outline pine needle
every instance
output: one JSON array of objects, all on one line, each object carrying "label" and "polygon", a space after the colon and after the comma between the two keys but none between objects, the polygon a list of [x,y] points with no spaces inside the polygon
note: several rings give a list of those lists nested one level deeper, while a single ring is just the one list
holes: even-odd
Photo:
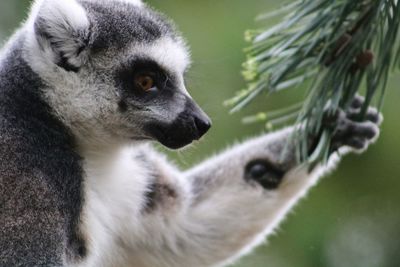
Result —
[{"label": "pine needle", "polygon": [[[390,70],[400,67],[400,47],[399,43],[400,7],[398,0],[298,0],[290,3],[271,13],[260,15],[257,19],[266,20],[279,15],[284,19],[274,27],[246,32],[246,38],[252,45],[245,50],[248,56],[243,73],[250,86],[246,90],[242,90],[236,97],[226,102],[235,113],[250,103],[263,92],[272,93],[282,90],[298,88],[306,83],[311,85],[301,107],[288,108],[272,112],[273,116],[267,111],[263,111],[256,115],[243,119],[247,123],[264,121],[268,127],[297,118],[297,123],[306,127],[297,127],[298,131],[293,137],[298,145],[298,154],[302,162],[312,162],[325,161],[330,146],[332,130],[325,129],[322,122],[325,112],[335,112],[339,109],[347,110],[356,95],[366,86],[366,100],[360,114],[360,119],[366,114],[368,107],[373,100],[377,100],[378,106],[382,106]],[[310,156],[308,149],[308,136],[322,133],[318,148]]]}]

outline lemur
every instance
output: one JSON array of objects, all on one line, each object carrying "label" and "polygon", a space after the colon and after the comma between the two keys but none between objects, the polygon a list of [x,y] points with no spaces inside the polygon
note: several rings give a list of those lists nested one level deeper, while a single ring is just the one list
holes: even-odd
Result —
[{"label": "lemur", "polygon": [[[190,96],[185,87],[184,75],[190,65],[188,46],[171,21],[138,0],[35,0],[27,20],[8,42],[1,52],[0,67],[0,266],[143,267],[204,267],[229,265],[261,243],[274,229],[294,205],[323,174],[334,166],[337,153],[332,153],[330,164],[308,168],[298,162],[291,136],[296,127],[291,127],[246,141],[186,171],[181,171],[151,146],[155,141],[171,149],[179,149],[201,138],[211,126],[211,121]],[[353,119],[363,102],[358,96],[349,111],[339,111],[334,146],[348,150],[363,150],[376,139],[379,133],[380,113],[370,107],[366,120],[361,122]]]}]

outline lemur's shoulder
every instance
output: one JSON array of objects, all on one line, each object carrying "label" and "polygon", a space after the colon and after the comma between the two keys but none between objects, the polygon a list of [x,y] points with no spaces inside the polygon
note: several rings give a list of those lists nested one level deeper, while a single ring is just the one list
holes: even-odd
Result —
[{"label": "lemur's shoulder", "polygon": [[[29,266],[41,264],[45,266],[62,265],[64,256],[69,252],[64,250],[70,248],[79,250],[80,245],[75,229],[81,205],[82,175],[80,160],[79,156],[73,151],[73,141],[65,128],[52,113],[50,109],[43,99],[40,92],[43,85],[40,79],[29,67],[22,57],[22,39],[15,38],[12,43],[3,54],[0,64],[0,199],[2,215],[0,219],[0,259],[9,261],[0,263],[3,266],[14,266],[22,264]],[[65,243],[65,248],[59,245]]]}]

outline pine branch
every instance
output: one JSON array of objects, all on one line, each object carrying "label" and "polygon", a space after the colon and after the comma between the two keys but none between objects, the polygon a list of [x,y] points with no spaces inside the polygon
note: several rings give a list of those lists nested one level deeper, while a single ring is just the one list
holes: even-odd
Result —
[{"label": "pine branch", "polygon": [[[364,118],[368,107],[374,99],[377,99],[378,107],[382,107],[386,86],[390,71],[399,66],[400,60],[399,30],[400,20],[400,5],[397,0],[298,0],[272,13],[259,16],[259,19],[264,20],[279,15],[285,15],[282,22],[268,29],[246,32],[246,39],[252,44],[246,51],[248,58],[244,65],[244,76],[249,85],[247,89],[241,91],[225,104],[233,107],[232,112],[236,112],[250,103],[263,92],[272,93],[279,91],[298,87],[306,83],[311,85],[303,103],[279,111],[263,112],[243,120],[247,122],[265,121],[269,128],[295,121],[302,126],[293,138],[298,142],[299,156],[301,161],[316,162],[326,159],[330,146],[331,130],[322,127],[323,116],[327,113],[335,113],[339,109],[347,110],[355,96],[362,88],[366,87],[366,100],[359,118]],[[312,156],[308,156],[308,136],[323,132],[318,148]]]}]

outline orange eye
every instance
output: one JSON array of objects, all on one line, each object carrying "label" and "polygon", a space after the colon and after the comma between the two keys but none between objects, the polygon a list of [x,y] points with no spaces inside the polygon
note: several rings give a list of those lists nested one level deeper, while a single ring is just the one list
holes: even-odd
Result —
[{"label": "orange eye", "polygon": [[138,87],[144,91],[148,91],[154,88],[154,80],[151,76],[147,75],[139,75],[135,77],[135,82]]}]

